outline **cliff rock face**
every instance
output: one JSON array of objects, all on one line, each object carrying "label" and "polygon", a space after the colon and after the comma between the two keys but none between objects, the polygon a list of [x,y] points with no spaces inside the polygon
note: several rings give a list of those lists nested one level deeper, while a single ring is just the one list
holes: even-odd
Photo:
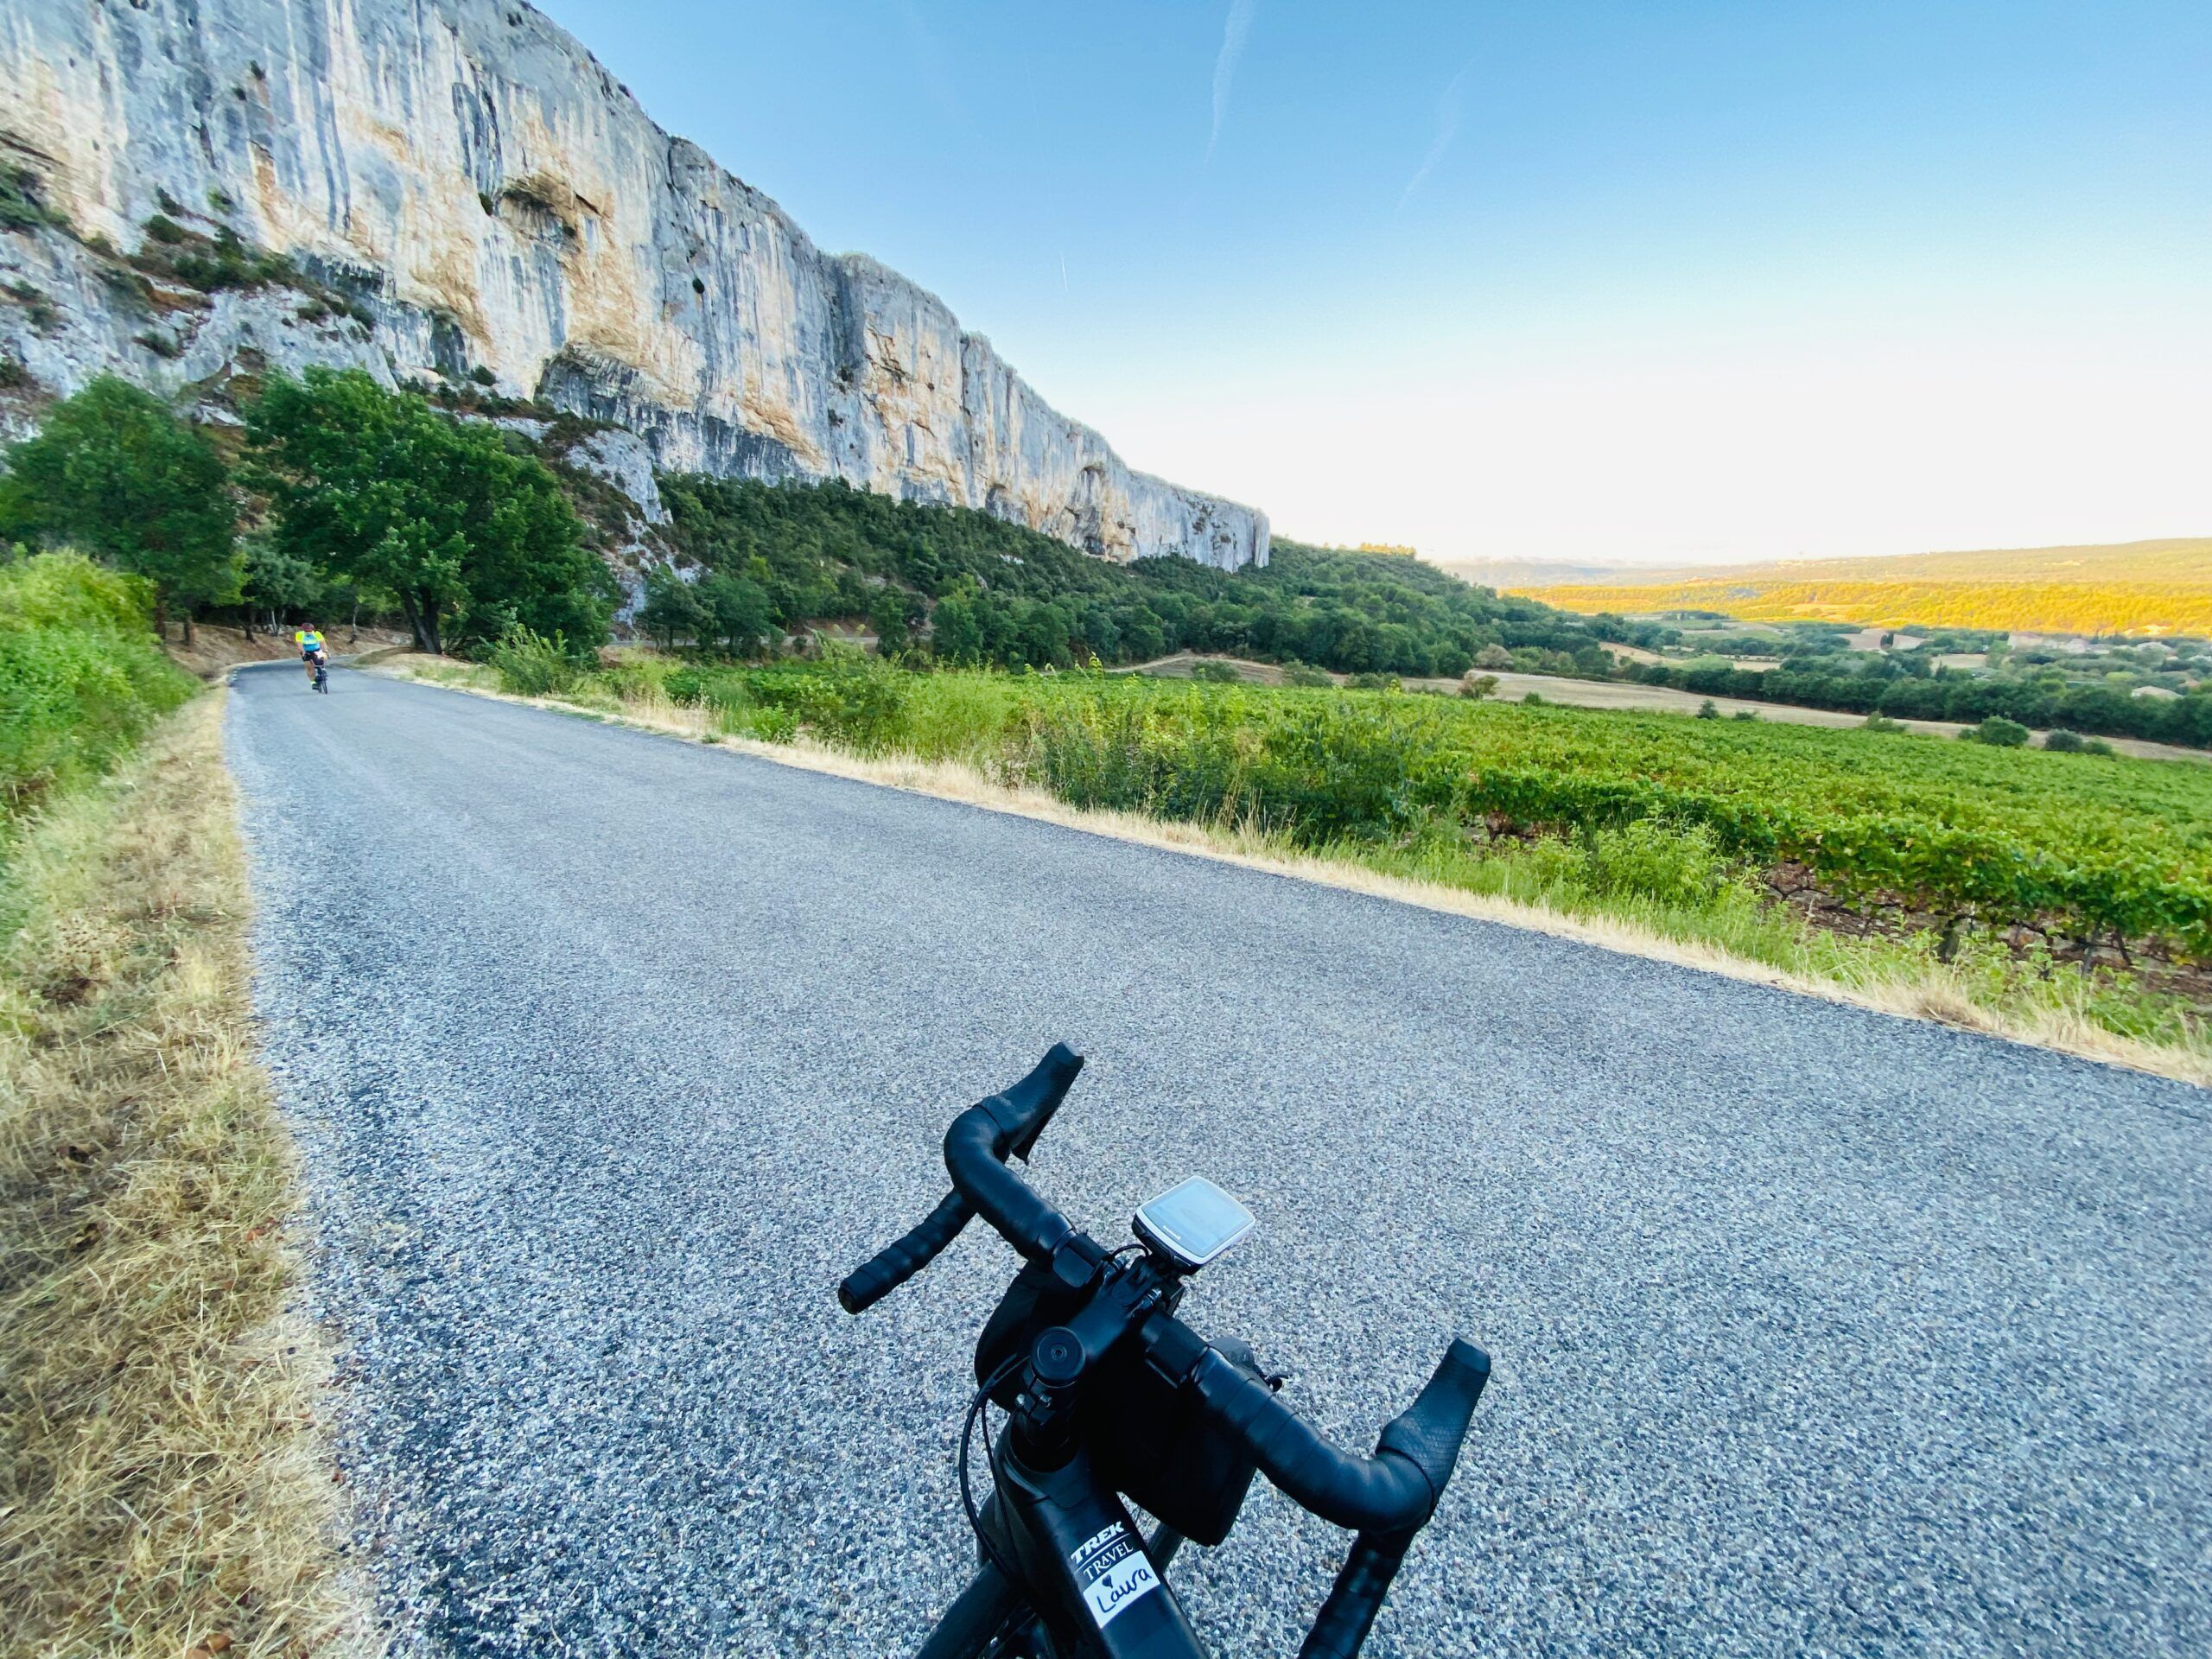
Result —
[{"label": "cliff rock face", "polygon": [[[519,0],[6,0],[0,6],[0,165],[26,170],[44,205],[75,233],[35,229],[0,236],[0,344],[50,390],[67,393],[104,368],[173,389],[274,367],[353,364],[384,378],[488,372],[499,389],[630,429],[662,468],[767,478],[833,478],[911,499],[980,507],[1113,560],[1176,554],[1229,569],[1266,561],[1269,536],[1263,514],[1129,470],[1096,433],[1056,413],[934,296],[867,257],[823,254],[774,204],[685,141],[668,136],[576,41]],[[354,302],[360,320],[327,311],[280,285],[198,295],[127,290],[97,247],[133,251],[157,213],[196,235],[231,230],[248,245],[287,253],[322,287]]]}]

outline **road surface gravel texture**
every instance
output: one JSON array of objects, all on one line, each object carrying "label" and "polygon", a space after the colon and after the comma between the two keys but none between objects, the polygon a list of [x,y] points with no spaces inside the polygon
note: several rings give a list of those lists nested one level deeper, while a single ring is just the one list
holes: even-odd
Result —
[{"label": "road surface gravel texture", "polygon": [[[1491,1350],[1497,1371],[1456,1478],[1389,1600],[1370,1654],[2203,1654],[2212,1651],[2212,1096],[2184,1086],[1468,919],[524,707],[342,671],[324,699],[289,671],[239,673],[230,722],[259,905],[257,1003],[312,1195],[315,1306],[344,1339],[341,1457],[385,1611],[402,1654],[895,1655],[910,1650],[973,1565],[951,1462],[974,1338],[1014,1260],[978,1227],[911,1286],[856,1320],[836,1307],[836,1281],[937,1202],[948,1120],[1068,1039],[1091,1063],[1037,1153],[1039,1188],[1113,1243],[1135,1202],[1195,1172],[1242,1196],[1262,1227],[1196,1282],[1185,1314],[1202,1332],[1243,1335],[1294,1379],[1286,1399],[1363,1452],[1458,1332]],[[1222,1656],[1290,1656],[1348,1541],[1261,1485],[1228,1546],[1176,1564],[1197,1627]]]}]

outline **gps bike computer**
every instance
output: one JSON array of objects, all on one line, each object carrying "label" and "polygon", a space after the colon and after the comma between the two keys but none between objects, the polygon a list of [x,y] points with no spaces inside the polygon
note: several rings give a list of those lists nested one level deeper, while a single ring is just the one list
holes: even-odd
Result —
[{"label": "gps bike computer", "polygon": [[1192,1177],[1142,1205],[1135,1211],[1131,1225],[1139,1241],[1185,1271],[1194,1271],[1217,1258],[1243,1238],[1257,1224],[1253,1216],[1231,1195],[1205,1179]]}]

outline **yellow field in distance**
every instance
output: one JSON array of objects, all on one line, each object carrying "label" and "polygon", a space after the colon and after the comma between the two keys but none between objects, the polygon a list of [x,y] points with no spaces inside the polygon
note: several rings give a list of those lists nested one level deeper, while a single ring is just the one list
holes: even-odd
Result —
[{"label": "yellow field in distance", "polygon": [[1605,583],[1520,588],[1511,590],[1573,612],[1636,613],[1679,609],[1711,611],[1749,620],[1821,620],[1880,626],[1955,626],[2057,633],[2158,635],[2212,633],[2212,538],[2182,538],[2110,545],[1966,551],[1888,557],[1797,561],[1700,570],[1656,571]]}]

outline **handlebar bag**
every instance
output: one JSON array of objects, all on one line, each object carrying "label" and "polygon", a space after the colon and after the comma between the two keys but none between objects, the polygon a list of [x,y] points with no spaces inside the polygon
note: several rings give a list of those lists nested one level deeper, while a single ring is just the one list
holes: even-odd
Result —
[{"label": "handlebar bag", "polygon": [[[1205,1414],[1196,1396],[1179,1389],[1146,1363],[1133,1344],[1113,1353],[1085,1388],[1083,1406],[1084,1442],[1101,1478],[1149,1514],[1201,1547],[1217,1547],[1229,1535],[1257,1470],[1247,1453]],[[975,1357],[979,1382],[1026,1350],[1044,1330],[1071,1320],[1085,1301],[1084,1293],[1068,1291],[1046,1268],[1030,1263],[1022,1268],[984,1327]],[[1210,1345],[1256,1381],[1263,1376],[1249,1347],[1236,1339],[1221,1339]],[[1020,1379],[1016,1374],[1001,1382],[990,1396],[1003,1409],[1011,1409]]]}]

